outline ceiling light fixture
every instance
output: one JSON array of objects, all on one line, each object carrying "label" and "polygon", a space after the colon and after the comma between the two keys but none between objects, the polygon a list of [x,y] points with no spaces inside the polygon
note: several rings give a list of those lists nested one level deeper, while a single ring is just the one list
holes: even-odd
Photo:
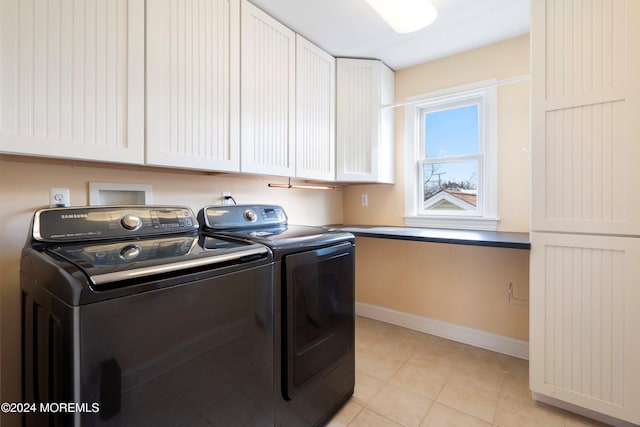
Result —
[{"label": "ceiling light fixture", "polygon": [[434,22],[437,16],[437,11],[430,0],[366,0],[373,9],[398,33],[408,33],[416,31],[425,27]]}]

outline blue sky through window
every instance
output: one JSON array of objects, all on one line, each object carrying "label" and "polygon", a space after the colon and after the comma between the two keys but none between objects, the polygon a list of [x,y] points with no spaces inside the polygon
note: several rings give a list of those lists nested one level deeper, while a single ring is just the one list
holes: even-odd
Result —
[{"label": "blue sky through window", "polygon": [[426,155],[428,157],[457,156],[462,155],[478,154],[478,105],[468,106],[432,112],[426,113],[425,123]]}]

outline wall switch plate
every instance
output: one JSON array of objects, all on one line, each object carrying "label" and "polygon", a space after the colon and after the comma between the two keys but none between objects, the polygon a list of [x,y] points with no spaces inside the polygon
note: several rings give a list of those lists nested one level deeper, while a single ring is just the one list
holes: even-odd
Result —
[{"label": "wall switch plate", "polygon": [[70,192],[69,188],[50,188],[50,207],[70,207]]},{"label": "wall switch plate", "polygon": [[366,207],[368,206],[368,195],[366,194],[361,194],[361,206]]}]

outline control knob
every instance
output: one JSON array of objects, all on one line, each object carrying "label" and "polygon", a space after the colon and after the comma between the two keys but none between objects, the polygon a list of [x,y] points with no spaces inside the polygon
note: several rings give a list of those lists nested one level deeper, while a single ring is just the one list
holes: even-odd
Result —
[{"label": "control knob", "polygon": [[257,219],[257,215],[255,211],[251,209],[249,209],[244,212],[244,216],[245,220],[252,222],[255,222]]},{"label": "control knob", "polygon": [[123,227],[128,230],[136,230],[140,228],[142,224],[142,220],[138,216],[131,214],[127,214],[123,216],[122,217],[120,221],[120,222]]}]

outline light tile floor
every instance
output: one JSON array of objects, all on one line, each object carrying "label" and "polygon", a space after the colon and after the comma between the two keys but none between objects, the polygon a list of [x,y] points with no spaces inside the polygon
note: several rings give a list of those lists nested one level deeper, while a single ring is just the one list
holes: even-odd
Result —
[{"label": "light tile floor", "polygon": [[358,317],[356,321],[356,382],[354,395],[329,423],[329,427],[347,426],[352,427],[446,427],[469,426],[473,427],[494,426],[504,427],[525,426],[556,427],[603,426],[594,421],[532,400],[528,385],[528,362],[523,360],[366,318]]}]

